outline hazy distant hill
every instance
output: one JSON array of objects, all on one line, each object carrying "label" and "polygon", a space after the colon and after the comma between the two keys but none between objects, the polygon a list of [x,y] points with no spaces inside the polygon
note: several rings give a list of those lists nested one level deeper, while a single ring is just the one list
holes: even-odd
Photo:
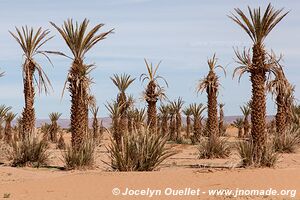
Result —
[{"label": "hazy distant hill", "polygon": [[[63,128],[68,128],[70,123],[70,120],[68,119],[60,119],[58,122],[59,125]],[[236,119],[238,118],[242,118],[242,116],[225,116],[225,122],[230,124],[231,123]],[[106,127],[110,126],[111,122],[111,119],[109,117],[105,117],[103,118],[99,118],[103,121],[103,125]],[[46,123],[50,123],[50,120],[48,119],[38,119],[36,122],[36,126],[39,127],[43,124]],[[272,119],[275,116],[268,116],[267,119],[268,121]],[[182,121],[185,125],[185,118],[183,118]],[[92,122],[92,119],[89,120],[90,126]]]}]

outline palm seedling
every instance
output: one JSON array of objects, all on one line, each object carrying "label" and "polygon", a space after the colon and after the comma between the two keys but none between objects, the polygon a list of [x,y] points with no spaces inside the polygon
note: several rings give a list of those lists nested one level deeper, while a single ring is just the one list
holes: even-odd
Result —
[{"label": "palm seedling", "polygon": [[146,69],[147,67],[147,73],[145,73],[141,74],[140,79],[143,82],[148,79],[148,83],[144,93],[144,99],[146,100],[147,104],[147,124],[149,127],[151,132],[156,133],[157,125],[157,113],[156,104],[159,98],[160,99],[161,99],[165,97],[165,93],[163,87],[162,88],[158,82],[159,79],[162,79],[165,83],[168,88],[168,86],[167,82],[162,76],[158,75],[157,76],[157,71],[160,65],[160,63],[157,64],[155,68],[152,64],[152,63],[149,64],[145,58]]},{"label": "palm seedling", "polygon": [[[88,30],[89,20],[85,19],[79,24],[76,22],[74,24],[72,19],[67,19],[69,20],[65,21],[62,27],[58,27],[57,25],[52,22],[51,23],[57,30],[60,34],[71,51],[72,55],[72,64],[68,74],[65,86],[67,86],[70,93],[71,99],[71,131],[72,137],[71,141],[72,145],[75,149],[80,147],[82,143],[87,134],[88,126],[88,105],[89,89],[92,82],[92,78],[90,77],[90,73],[93,69],[93,65],[88,65],[84,63],[84,59],[87,52],[96,44],[106,38],[108,34],[112,33],[113,30],[101,33],[98,33],[100,29],[105,25],[103,24],[98,24],[92,28],[93,29]],[[66,56],[64,53],[58,53],[61,55]]]},{"label": "palm seedling", "polygon": [[11,122],[13,121],[17,114],[16,114],[12,112],[7,112],[5,116],[5,124],[4,133],[5,137],[4,138],[7,143],[10,143],[12,140],[12,129]]},{"label": "palm seedling", "polygon": [[236,14],[233,14],[229,17],[245,31],[253,42],[252,51],[252,55],[250,55],[250,50],[242,53],[235,51],[238,61],[237,61],[240,66],[235,69],[234,74],[238,73],[240,77],[246,72],[250,72],[250,80],[252,84],[251,122],[252,125],[251,134],[253,141],[253,161],[254,165],[260,166],[263,159],[263,152],[265,151],[266,141],[266,91],[265,89],[266,75],[274,66],[272,59],[268,59],[268,55],[265,49],[264,40],[278,23],[286,16],[288,12],[282,13],[283,9],[276,10],[270,3],[262,14],[261,8],[252,9],[248,6],[249,17],[243,11],[238,8],[235,9]]},{"label": "palm seedling", "polygon": [[207,61],[209,68],[209,72],[207,76],[200,80],[197,90],[198,92],[202,92],[205,90],[207,94],[207,100],[208,98],[207,106],[207,110],[208,116],[207,121],[207,125],[206,125],[209,137],[209,141],[213,143],[217,138],[218,134],[218,123],[217,100],[217,96],[219,85],[219,77],[215,74],[215,69],[219,68],[223,70],[225,75],[226,75],[225,70],[221,65],[217,65],[217,59],[215,55],[215,53],[212,58]]},{"label": "palm seedling", "polygon": [[48,61],[52,64],[48,56],[46,55],[47,51],[39,50],[43,45],[53,37],[48,37],[50,31],[46,30],[43,31],[40,26],[35,32],[33,28],[29,28],[26,26],[20,29],[16,27],[16,34],[10,32],[10,33],[18,43],[21,47],[23,51],[24,62],[22,66],[23,82],[24,86],[24,90],[25,106],[22,113],[22,137],[24,140],[24,137],[33,132],[35,124],[35,119],[34,100],[35,96],[34,81],[38,87],[38,92],[46,91],[44,92],[48,94],[49,87],[51,84],[49,79],[45,73],[41,64],[37,63],[35,60],[35,55],[41,55],[46,57]]}]

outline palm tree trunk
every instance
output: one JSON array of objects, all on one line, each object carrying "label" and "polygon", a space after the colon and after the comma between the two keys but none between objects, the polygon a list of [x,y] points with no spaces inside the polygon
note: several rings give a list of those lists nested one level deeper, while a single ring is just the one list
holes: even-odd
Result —
[{"label": "palm tree trunk", "polygon": [[181,137],[181,128],[182,122],[181,121],[181,117],[180,113],[176,113],[176,140],[179,140]]},{"label": "palm tree trunk", "polygon": [[276,123],[276,133],[281,139],[285,139],[285,130],[287,122],[286,117],[287,119],[287,117],[284,104],[284,95],[281,93],[279,93],[276,98],[277,108],[277,112],[275,117]]},{"label": "palm tree trunk", "polygon": [[35,68],[34,64],[30,61],[25,68],[25,73],[23,81],[24,83],[24,90],[25,106],[22,113],[22,139],[23,139],[27,136],[33,132],[35,124],[35,119],[34,102],[34,98],[35,94],[34,90],[33,79]]},{"label": "palm tree trunk", "polygon": [[186,120],[186,135],[188,139],[190,136],[190,132],[191,120],[189,115],[187,115]]},{"label": "palm tree trunk", "polygon": [[85,139],[87,135],[88,125],[88,102],[87,104],[88,94],[86,86],[80,81],[78,84],[76,66],[73,65],[80,65],[80,61],[78,64],[75,60],[71,69],[70,76],[71,78],[68,79],[69,83],[69,88],[71,95],[71,131],[72,137],[71,139],[72,147],[76,149],[80,148]]},{"label": "palm tree trunk", "polygon": [[147,120],[147,124],[149,127],[151,133],[156,133],[157,128],[156,125],[157,127],[157,122],[156,101],[149,100],[148,102],[147,100],[148,105],[147,114],[148,115]]},{"label": "palm tree trunk", "polygon": [[243,137],[249,137],[250,125],[247,117],[246,119],[245,117],[244,122],[244,133]]},{"label": "palm tree trunk", "polygon": [[11,122],[6,122],[4,131],[5,135],[5,137],[4,138],[7,143],[10,143],[12,140],[12,131]]},{"label": "palm tree trunk", "polygon": [[223,136],[224,134],[224,115],[223,110],[224,109],[220,108],[220,112],[219,125],[219,136]]},{"label": "palm tree trunk", "polygon": [[252,125],[251,134],[253,141],[253,149],[254,147],[253,159],[254,163],[260,165],[263,154],[265,148],[266,138],[267,137],[266,132],[266,104],[265,83],[266,79],[265,72],[263,69],[265,64],[265,52],[260,44],[256,44],[253,48],[253,61],[252,59],[253,66],[253,70],[251,70],[251,74],[250,78],[252,85],[252,92],[251,115],[251,119]]},{"label": "palm tree trunk", "polygon": [[161,123],[162,131],[162,135],[165,136],[167,135],[168,131],[168,116],[163,116],[162,119],[162,125]]},{"label": "palm tree trunk", "polygon": [[207,124],[209,140],[212,142],[217,138],[218,132],[218,123],[217,106],[217,99],[216,90],[210,90],[212,91],[208,91],[208,115]]}]

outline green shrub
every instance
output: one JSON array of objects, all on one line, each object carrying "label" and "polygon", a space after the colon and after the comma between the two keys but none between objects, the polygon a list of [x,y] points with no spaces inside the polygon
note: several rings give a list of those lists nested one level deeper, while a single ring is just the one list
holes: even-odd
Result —
[{"label": "green shrub", "polygon": [[81,147],[79,149],[75,149],[70,146],[68,146],[67,145],[66,150],[63,154],[63,157],[65,164],[66,169],[81,169],[90,168],[93,166],[94,162],[95,143],[94,142],[92,139],[86,139],[83,143]]},{"label": "green shrub", "polygon": [[159,164],[163,162],[166,159],[176,154],[176,152],[165,146],[167,141],[168,137],[164,137],[158,134],[151,134],[148,129],[139,131],[135,130],[132,134],[126,134],[122,137],[121,146],[120,148],[115,141],[111,139],[111,145],[107,148],[110,152],[110,156],[111,162],[110,166],[115,170],[122,171],[151,171],[157,168]]},{"label": "green shrub", "polygon": [[236,147],[239,155],[242,161],[242,165],[245,167],[255,166],[258,167],[274,167],[276,164],[279,158],[279,157],[278,153],[275,152],[274,147],[272,142],[269,142],[264,149],[261,162],[259,164],[255,164],[253,161],[254,150],[252,141],[241,141],[237,143]]},{"label": "green shrub", "polygon": [[12,160],[12,166],[16,167],[17,166],[21,167],[24,166],[40,167],[41,166],[46,165],[50,155],[48,151],[49,149],[49,145],[47,141],[38,136],[34,134],[30,134],[29,136],[24,139],[20,140],[21,141],[12,140],[12,146],[11,150],[8,155],[8,159]]},{"label": "green shrub", "polygon": [[225,158],[229,156],[231,151],[231,149],[229,145],[228,144],[226,139],[216,138],[216,139],[209,141],[211,140],[205,140],[201,142],[198,148],[199,154],[199,158],[202,159],[222,158]]},{"label": "green shrub", "polygon": [[283,153],[295,153],[300,146],[300,130],[299,126],[295,125],[290,125],[286,130],[284,134],[286,135],[282,136],[278,136],[278,134],[275,134],[274,143],[274,147],[276,152]]}]

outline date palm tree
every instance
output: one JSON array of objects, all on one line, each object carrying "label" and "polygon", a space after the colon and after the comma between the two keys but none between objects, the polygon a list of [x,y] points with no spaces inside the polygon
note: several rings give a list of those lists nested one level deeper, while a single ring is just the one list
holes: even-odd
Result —
[{"label": "date palm tree", "polygon": [[190,105],[188,106],[183,109],[183,113],[186,117],[186,137],[189,138],[190,136],[191,124],[191,120],[192,110],[190,106]]},{"label": "date palm tree", "polygon": [[158,81],[159,79],[163,80],[167,87],[168,87],[168,83],[167,82],[162,76],[156,74],[159,67],[161,62],[160,62],[154,67],[152,63],[148,63],[146,59],[144,59],[146,65],[147,71],[147,73],[145,73],[141,74],[140,79],[143,83],[147,79],[148,83],[144,93],[144,99],[146,100],[147,104],[147,125],[149,126],[150,132],[155,133],[156,133],[157,127],[157,111],[156,104],[159,99],[161,99],[165,98],[165,94],[164,89],[159,83]]},{"label": "date palm tree", "polygon": [[250,125],[249,121],[249,117],[251,113],[251,102],[247,102],[249,103],[246,103],[246,105],[240,106],[240,110],[241,110],[244,117],[243,116],[243,121],[244,135],[242,136],[246,137],[249,137]]},{"label": "date palm tree", "polygon": [[[78,149],[82,144],[87,134],[88,126],[88,105],[89,89],[92,82],[90,75],[90,73],[93,69],[93,65],[88,65],[84,63],[84,59],[87,52],[96,44],[106,38],[113,30],[101,33],[98,33],[100,29],[105,25],[103,24],[98,24],[92,28],[93,29],[88,30],[89,20],[85,19],[78,25],[78,22],[74,23],[72,19],[67,19],[69,20],[65,21],[62,27],[58,27],[57,25],[52,22],[50,22],[57,30],[60,34],[64,40],[73,55],[72,60],[72,64],[68,74],[67,79],[65,85],[68,89],[70,93],[71,99],[71,131],[72,137],[71,141],[73,149]],[[66,56],[65,54],[61,53],[59,54]]]},{"label": "date palm tree", "polygon": [[169,105],[166,105],[162,104],[159,108],[159,109],[161,116],[161,133],[164,137],[165,136],[168,134],[168,123],[169,109],[170,111]]},{"label": "date palm tree", "polygon": [[238,137],[241,138],[242,138],[244,134],[243,135],[244,120],[241,118],[237,118],[234,122],[233,120],[232,126],[233,126],[238,129]]},{"label": "date palm tree", "polygon": [[3,104],[4,105],[0,105],[0,140],[2,139],[4,135],[3,135],[2,131],[3,133],[3,129],[2,125],[5,120],[5,117],[7,113],[11,108],[12,107],[7,107],[7,106]]},{"label": "date palm tree", "polygon": [[106,105],[105,105],[110,114],[110,117],[112,121],[112,127],[111,125],[112,132],[112,136],[119,148],[120,146],[121,148],[121,136],[119,128],[120,114],[120,108],[117,102],[116,101],[112,101],[114,102],[109,103]]},{"label": "date palm tree", "polygon": [[58,124],[57,122],[61,116],[63,114],[58,112],[57,112],[53,112],[49,114],[49,117],[51,121],[49,133],[50,133],[50,139],[51,141],[56,143],[58,139],[57,132],[58,134],[59,128]]},{"label": "date palm tree", "polygon": [[217,100],[217,96],[219,85],[219,77],[215,74],[215,69],[219,68],[223,70],[225,75],[226,75],[225,70],[221,65],[217,65],[217,59],[215,55],[215,53],[212,58],[207,61],[209,68],[209,72],[207,76],[200,80],[197,90],[198,92],[202,92],[205,90],[207,94],[207,100],[208,98],[207,107],[208,116],[207,121],[207,125],[206,125],[208,133],[209,139],[212,143],[213,142],[217,139],[218,133],[218,123]]},{"label": "date palm tree", "polygon": [[53,37],[48,37],[50,30],[42,30],[41,26],[36,31],[32,28],[25,26],[20,29],[16,27],[16,34],[9,31],[13,38],[15,39],[22,49],[23,52],[24,62],[22,65],[22,70],[24,90],[25,105],[22,114],[22,132],[21,134],[23,139],[34,131],[35,123],[35,119],[34,100],[35,96],[34,81],[38,88],[38,92],[46,91],[44,92],[48,94],[49,87],[51,84],[49,79],[45,73],[41,64],[40,64],[35,61],[35,56],[40,55],[45,56],[48,61],[52,64],[50,60],[45,51],[40,50],[41,47]]},{"label": "date palm tree", "polygon": [[193,129],[194,135],[195,137],[199,139],[201,134],[202,134],[202,114],[206,108],[202,103],[198,104],[194,103],[190,105],[190,108],[192,112],[194,125]]},{"label": "date palm tree", "polygon": [[16,114],[12,112],[8,112],[5,116],[5,126],[4,133],[5,137],[4,138],[7,143],[10,143],[12,140],[12,129],[11,122],[13,121],[17,114]]},{"label": "date palm tree", "polygon": [[111,79],[116,87],[118,88],[119,92],[119,93],[117,96],[117,102],[119,107],[120,117],[121,117],[119,122],[120,134],[124,134],[127,132],[128,128],[127,119],[128,121],[127,112],[131,102],[129,101],[128,100],[125,91],[126,93],[127,88],[133,83],[135,79],[133,78],[131,78],[131,76],[127,74],[123,74],[119,75],[118,74],[114,74],[112,78],[111,76]]},{"label": "date palm tree", "polygon": [[92,121],[93,119],[92,124],[92,131],[94,140],[97,140],[98,138],[99,132],[99,130],[100,132],[99,127],[98,117],[99,107],[95,105],[93,106],[91,106],[90,110],[92,114],[92,118],[93,116]]},{"label": "date palm tree", "polygon": [[180,140],[181,138],[181,129],[182,123],[181,114],[181,110],[184,103],[184,102],[180,96],[178,99],[172,102],[171,101],[171,106],[172,106],[175,112],[175,123],[176,123],[175,127],[176,137],[175,136],[176,141]]},{"label": "date palm tree", "polygon": [[277,112],[275,116],[276,130],[276,134],[283,139],[285,139],[285,134],[288,122],[288,119],[291,114],[291,110],[293,103],[293,95],[292,97],[293,91],[292,93],[293,87],[288,81],[281,66],[280,65],[274,69],[274,73],[275,77],[274,79],[267,82],[267,90],[272,93],[276,101],[277,108]]},{"label": "date palm tree", "polygon": [[219,106],[219,136],[223,136],[226,130],[225,131],[224,122],[224,112],[223,107],[226,105],[222,103],[220,103]]},{"label": "date palm tree", "polygon": [[135,107],[135,112],[134,116],[133,127],[138,131],[140,131],[144,126],[144,124],[146,120],[146,113],[145,108],[140,109],[136,108]]},{"label": "date palm tree", "polygon": [[251,134],[253,141],[253,161],[255,165],[260,165],[266,145],[266,96],[265,89],[266,75],[274,65],[268,61],[264,43],[265,39],[279,22],[286,16],[288,12],[282,13],[283,9],[276,10],[270,3],[263,13],[260,8],[254,9],[248,7],[249,17],[243,11],[238,8],[235,9],[236,14],[228,16],[244,30],[253,42],[252,51],[252,57],[244,51],[244,54],[240,54],[236,52],[239,61],[238,61],[241,66],[235,69],[235,73],[238,72],[240,76],[246,72],[250,72],[250,79],[252,86],[251,120],[252,124]]}]

